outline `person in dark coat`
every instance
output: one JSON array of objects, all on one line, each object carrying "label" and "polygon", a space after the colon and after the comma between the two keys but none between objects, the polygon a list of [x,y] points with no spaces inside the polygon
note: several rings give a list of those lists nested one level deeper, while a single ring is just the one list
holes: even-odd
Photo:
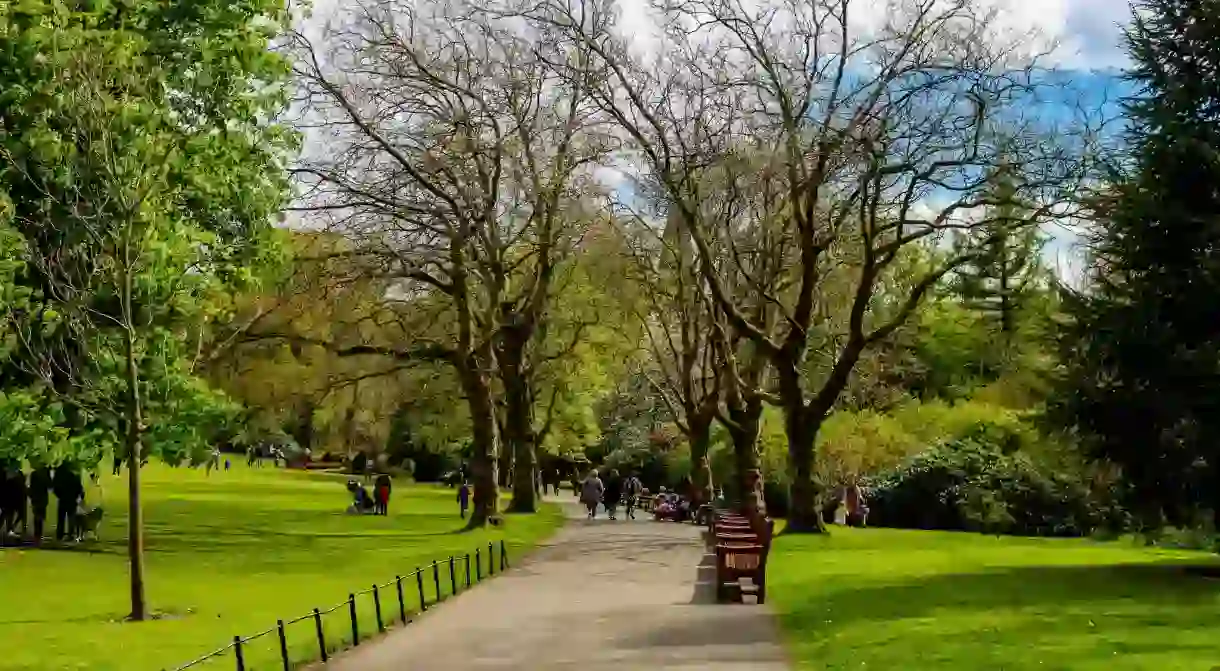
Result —
[{"label": "person in dark coat", "polygon": [[66,535],[71,534],[78,504],[84,493],[80,477],[71,463],[65,461],[55,468],[52,480],[52,489],[57,501],[56,539],[61,542]]},{"label": "person in dark coat", "polygon": [[45,466],[36,467],[30,476],[29,493],[30,506],[33,514],[34,534],[34,543],[40,542],[43,536],[47,511],[52,484],[52,473],[50,468]]},{"label": "person in dark coat", "polygon": [[25,476],[17,463],[7,463],[0,466],[0,480],[4,481],[0,495],[0,536],[7,534],[17,535],[19,525],[23,534],[26,530],[26,512],[27,490]]},{"label": "person in dark coat", "polygon": [[376,514],[383,515],[388,515],[388,502],[390,497],[392,486],[392,480],[388,474],[383,473],[378,475],[375,481],[374,495],[376,504],[375,509]]},{"label": "person in dark coat", "polygon": [[616,521],[617,509],[622,497],[623,489],[623,481],[617,469],[612,469],[609,473],[605,481],[605,488],[603,494],[603,503],[608,513],[609,519]]},{"label": "person in dark coat", "polygon": [[470,486],[467,482],[463,481],[457,492],[457,499],[460,509],[460,518],[465,519],[472,495],[472,491]]}]

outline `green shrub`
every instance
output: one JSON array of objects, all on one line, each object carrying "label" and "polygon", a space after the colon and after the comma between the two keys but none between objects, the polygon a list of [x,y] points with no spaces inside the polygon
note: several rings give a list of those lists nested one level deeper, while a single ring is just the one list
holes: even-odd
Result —
[{"label": "green shrub", "polygon": [[869,524],[889,527],[975,531],[1000,534],[1047,536],[1082,536],[1104,527],[1122,523],[1123,515],[1111,496],[1099,495],[1079,473],[1054,473],[1034,461],[1023,449],[1023,441],[1031,435],[1020,426],[982,422],[968,435],[939,444],[910,460],[901,467],[869,482]]}]

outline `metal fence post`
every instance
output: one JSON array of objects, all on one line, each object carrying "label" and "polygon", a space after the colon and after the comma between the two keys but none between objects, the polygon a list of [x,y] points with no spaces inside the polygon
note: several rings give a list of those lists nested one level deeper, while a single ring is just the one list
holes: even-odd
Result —
[{"label": "metal fence post", "polygon": [[385,629],[382,616],[381,603],[378,586],[375,583],[372,588],[374,600],[377,626],[379,633],[384,633]]},{"label": "metal fence post", "polygon": [[313,618],[315,625],[316,634],[319,646],[320,659],[325,663],[328,659],[325,640],[325,635],[320,612],[318,608],[313,608]]},{"label": "metal fence post", "polygon": [[[462,585],[459,579],[457,562],[464,559],[465,589],[469,589],[475,583],[509,569],[506,540],[502,540],[487,543],[487,574],[483,573],[482,548],[476,548],[474,554],[474,576],[471,571],[472,558],[469,552],[462,556],[451,555],[447,558],[450,594],[446,595],[442,592],[441,575],[442,560],[434,560],[431,564],[435,598],[433,605],[458,594]],[[325,629],[321,609],[313,608],[311,613],[287,623],[282,618],[275,621],[282,669],[290,671],[292,664],[286,633],[287,625],[312,618],[318,645],[318,657],[323,664],[329,660]],[[237,671],[246,671],[245,644],[270,632],[269,630],[246,639],[239,635],[233,637],[233,643],[209,654],[204,660],[223,655],[229,646],[233,648]],[[349,593],[347,601],[353,648],[361,643],[356,597],[357,593]],[[386,615],[382,610],[380,586],[374,582],[368,591],[372,592],[378,633],[385,633],[387,626]],[[429,606],[424,581],[424,569],[418,566],[414,572],[419,599],[419,612],[426,611]],[[396,575],[394,579],[400,620],[404,623],[408,622],[402,575]],[[326,612],[330,613],[341,608],[341,604]],[[497,544],[499,551],[498,563],[496,555]],[[393,617],[391,613],[389,623],[393,625]]]},{"label": "metal fence post", "polygon": [[245,671],[245,665],[244,661],[241,636],[234,636],[234,647],[236,667],[236,671]]},{"label": "metal fence post", "polygon": [[277,621],[277,627],[283,671],[290,671],[290,665],[284,621],[282,619]]},{"label": "metal fence post", "polygon": [[402,578],[399,574],[395,578],[398,601],[399,606],[400,622],[406,623],[406,617],[405,604],[402,586]]}]

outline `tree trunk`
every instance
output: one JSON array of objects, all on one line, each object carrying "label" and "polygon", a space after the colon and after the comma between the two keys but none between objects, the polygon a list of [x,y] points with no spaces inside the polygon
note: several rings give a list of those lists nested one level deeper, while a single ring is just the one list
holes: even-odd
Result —
[{"label": "tree trunk", "polygon": [[472,444],[471,477],[474,488],[472,513],[466,529],[482,528],[498,511],[499,488],[497,484],[498,458],[498,436],[495,412],[490,386],[486,377],[477,366],[477,362],[468,361],[463,364],[459,373],[470,411],[472,426]]},{"label": "tree trunk", "polygon": [[761,399],[753,397],[743,403],[730,405],[727,409],[732,424],[728,428],[734,451],[734,479],[735,497],[742,509],[743,514],[765,514],[765,510],[760,501],[753,504],[756,510],[744,510],[750,500],[750,490],[754,485],[751,475],[752,471],[760,471],[759,456],[757,450],[757,444],[763,407]]},{"label": "tree trunk", "polygon": [[512,497],[508,510],[515,513],[533,513],[537,511],[537,457],[534,436],[532,395],[523,368],[526,342],[512,337],[500,351],[499,364],[505,392],[505,447],[512,454],[514,467]]},{"label": "tree trunk", "polygon": [[[700,414],[690,417],[688,421],[690,432],[689,438],[690,444],[691,470],[691,478],[694,490],[705,497],[712,486],[710,469],[707,462],[707,457],[710,447],[710,441],[712,417],[709,412],[705,415]],[[698,503],[708,503],[710,499]]]},{"label": "tree trunk", "polygon": [[[822,416],[814,415],[807,409],[800,381],[800,373],[795,365],[777,366],[780,396],[788,442],[789,496],[788,520],[785,531],[801,533],[826,533],[819,506],[822,483],[817,481],[815,471],[815,443]],[[815,417],[819,421],[813,422],[809,420]]]},{"label": "tree trunk", "polygon": [[815,473],[815,442],[820,423],[807,422],[803,412],[791,413],[785,407],[785,424],[788,435],[790,482],[788,522],[785,531],[805,533],[823,533],[827,531],[823,521],[820,508],[822,485]]},{"label": "tree trunk", "polygon": [[125,446],[127,451],[129,499],[129,536],[128,540],[131,612],[128,619],[135,621],[146,620],[147,614],[144,572],[142,507],[140,493],[142,411],[142,404],[139,388],[139,373],[136,358],[135,335],[129,327],[125,333],[125,356],[127,384]]}]

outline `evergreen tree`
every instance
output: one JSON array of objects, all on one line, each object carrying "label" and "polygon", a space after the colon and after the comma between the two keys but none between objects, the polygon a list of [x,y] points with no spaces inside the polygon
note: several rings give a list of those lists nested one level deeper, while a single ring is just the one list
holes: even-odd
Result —
[{"label": "evergreen tree", "polygon": [[1217,304],[1220,291],[1220,0],[1143,0],[1136,4],[1133,23],[1125,38],[1135,65],[1128,75],[1139,93],[1126,103],[1130,119],[1131,170],[1097,206],[1099,218],[1094,244],[1095,262],[1088,290],[1072,297],[1074,319],[1065,342],[1067,391],[1062,404],[1095,454],[1119,464],[1131,489],[1133,508],[1148,523],[1190,524],[1200,509],[1209,509],[1220,518],[1220,324]]},{"label": "evergreen tree", "polygon": [[960,244],[980,250],[980,255],[974,260],[961,266],[955,273],[954,289],[966,306],[983,314],[1008,341],[1018,328],[1018,316],[1028,299],[1037,289],[1043,274],[1039,261],[1043,240],[1038,227],[1022,225],[1025,215],[1020,204],[1013,202],[1016,186],[1011,175],[1001,167],[994,180],[993,199],[1003,204],[992,207],[983,223],[961,239]]}]

